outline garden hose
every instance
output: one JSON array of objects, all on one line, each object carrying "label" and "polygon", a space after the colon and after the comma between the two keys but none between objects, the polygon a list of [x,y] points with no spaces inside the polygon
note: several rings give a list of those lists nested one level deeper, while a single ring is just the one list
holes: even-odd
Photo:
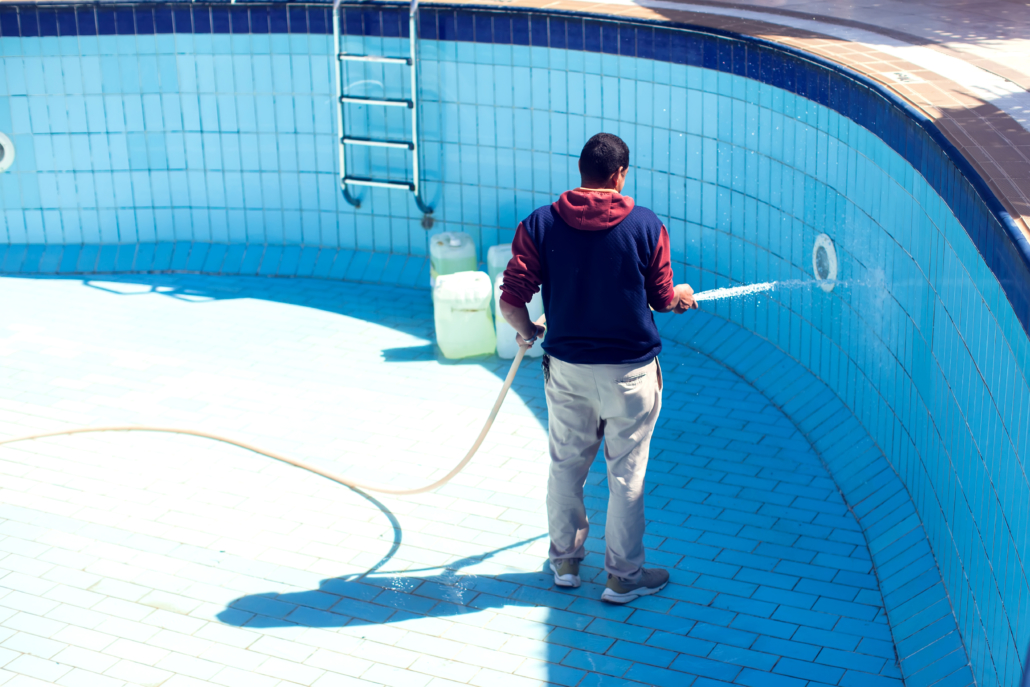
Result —
[{"label": "garden hose", "polygon": [[188,435],[204,438],[236,446],[247,450],[297,467],[357,490],[400,496],[418,494],[434,490],[451,480],[466,467],[480,447],[492,426],[526,352],[535,339],[521,344],[506,377],[499,394],[477,439],[461,461],[443,477],[430,484],[412,489],[398,489],[362,483],[304,461],[264,449],[248,443],[216,434],[192,429],[141,425],[109,426],[89,426],[23,436],[0,440],[0,446],[13,443],[67,435],[104,432],[152,432]]}]

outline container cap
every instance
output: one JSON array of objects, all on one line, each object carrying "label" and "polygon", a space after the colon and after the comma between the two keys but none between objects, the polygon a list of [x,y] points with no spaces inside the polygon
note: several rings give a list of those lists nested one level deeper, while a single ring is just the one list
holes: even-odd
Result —
[{"label": "container cap", "polygon": [[444,232],[432,237],[432,243],[438,246],[447,246],[457,248],[472,243],[472,237],[466,233],[462,232]]}]

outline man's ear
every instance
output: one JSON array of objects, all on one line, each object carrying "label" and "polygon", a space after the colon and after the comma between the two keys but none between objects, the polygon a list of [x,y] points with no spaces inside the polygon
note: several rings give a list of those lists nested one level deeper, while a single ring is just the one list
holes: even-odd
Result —
[{"label": "man's ear", "polygon": [[629,168],[624,167],[620,167],[609,179],[608,187],[612,188],[616,188],[619,181],[624,179]]}]

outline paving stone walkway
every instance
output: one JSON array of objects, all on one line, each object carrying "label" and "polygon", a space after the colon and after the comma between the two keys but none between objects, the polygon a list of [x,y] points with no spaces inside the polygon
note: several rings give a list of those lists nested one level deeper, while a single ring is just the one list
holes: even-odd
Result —
[{"label": "paving stone walkway", "polygon": [[[661,356],[667,389],[648,474],[648,561],[671,569],[672,583],[663,593],[621,608],[600,603],[606,487],[600,458],[587,485],[592,535],[580,590],[554,589],[545,566],[546,415],[539,365],[526,364],[484,448],[465,472],[438,492],[407,498],[375,498],[234,447],[194,438],[154,434],[89,434],[0,447],[0,685],[242,685],[352,685],[526,687],[540,684],[789,687],[902,685],[877,583],[859,527],[809,444],[769,401],[729,371],[696,352],[671,344]],[[160,424],[207,429],[318,462],[359,479],[414,487],[445,473],[472,443],[509,363],[494,358],[457,362],[439,360],[432,344],[432,311],[427,292],[311,280],[144,275],[93,280],[0,278],[0,437],[92,424]]]}]

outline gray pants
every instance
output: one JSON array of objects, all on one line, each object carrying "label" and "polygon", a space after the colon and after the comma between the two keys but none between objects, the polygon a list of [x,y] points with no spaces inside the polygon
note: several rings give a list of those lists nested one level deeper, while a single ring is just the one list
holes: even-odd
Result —
[{"label": "gray pants", "polygon": [[603,438],[610,493],[605,531],[606,550],[605,569],[611,574],[635,583],[639,577],[644,563],[644,481],[651,437],[661,409],[662,379],[657,359],[644,364],[614,365],[592,365],[572,364],[549,357],[550,376],[545,386],[549,420],[549,447],[551,460],[547,496],[551,561],[584,558],[589,525],[583,500],[583,490],[589,470]]}]

